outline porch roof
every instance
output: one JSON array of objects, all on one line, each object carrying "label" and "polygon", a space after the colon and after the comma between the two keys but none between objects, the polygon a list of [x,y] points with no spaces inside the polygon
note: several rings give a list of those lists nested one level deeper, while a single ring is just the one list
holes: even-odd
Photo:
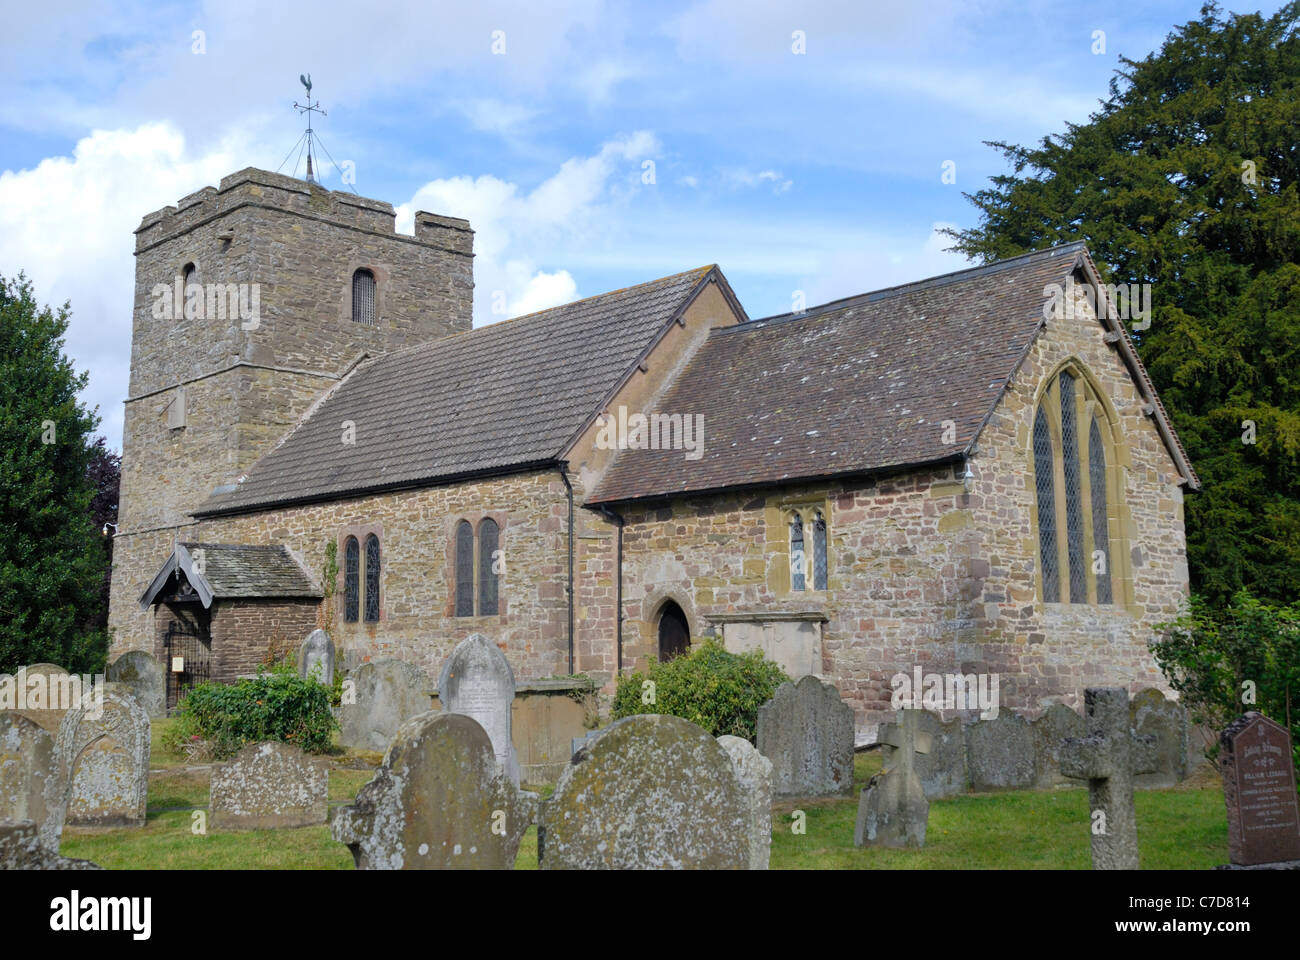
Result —
[{"label": "porch roof", "polygon": [[324,593],[284,545],[219,544],[191,542],[177,544],[140,598],[142,608],[161,601],[168,586],[182,580],[189,585],[205,608],[210,607],[214,599],[249,598],[320,598]]}]

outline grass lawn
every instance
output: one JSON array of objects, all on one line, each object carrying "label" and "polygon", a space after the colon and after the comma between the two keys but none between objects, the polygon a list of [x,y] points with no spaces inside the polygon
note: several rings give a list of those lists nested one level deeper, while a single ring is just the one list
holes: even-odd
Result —
[{"label": "grass lawn", "polygon": [[[957,796],[931,802],[925,847],[921,850],[857,849],[853,843],[859,789],[880,767],[878,751],[856,756],[854,793],[844,798],[778,804],[773,811],[772,869],[1090,869],[1088,792],[1081,788]],[[344,846],[331,840],[328,825],[273,831],[191,833],[193,809],[207,806],[210,767],[191,763],[165,749],[158,740],[170,721],[155,721],[146,826],[137,830],[66,828],[61,851],[66,856],[89,859],[109,869],[351,869],[352,859]],[[1227,829],[1221,786],[1211,774],[1166,790],[1138,791],[1136,805],[1142,865],[1145,869],[1204,869],[1227,861]],[[340,755],[333,758],[328,791],[331,805],[349,802],[371,777],[379,755]],[[537,831],[535,825],[523,836],[515,868],[537,869]],[[806,833],[794,835],[792,813],[797,807],[806,815]],[[551,786],[530,787],[548,797]]]}]

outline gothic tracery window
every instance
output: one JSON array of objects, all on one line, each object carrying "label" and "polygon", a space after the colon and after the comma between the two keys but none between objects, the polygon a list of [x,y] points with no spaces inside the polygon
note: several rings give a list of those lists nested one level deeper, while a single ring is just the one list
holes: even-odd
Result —
[{"label": "gothic tracery window", "polygon": [[789,509],[789,566],[791,591],[828,590],[827,526],[825,514],[820,507],[809,505]]},{"label": "gothic tracery window", "polygon": [[455,577],[455,617],[473,616],[474,610],[474,540],[471,524],[465,520],[457,522],[454,555]]},{"label": "gothic tracery window", "polygon": [[1035,411],[1032,439],[1039,572],[1042,600],[1047,603],[1110,604],[1115,602],[1111,565],[1115,552],[1109,513],[1111,476],[1108,469],[1111,434],[1101,401],[1087,380],[1073,369],[1065,369],[1051,380]]},{"label": "gothic tracery window", "polygon": [[499,559],[498,548],[499,532],[497,523],[491,518],[486,518],[481,521],[479,529],[479,543],[478,612],[480,616],[498,615],[497,572]]}]

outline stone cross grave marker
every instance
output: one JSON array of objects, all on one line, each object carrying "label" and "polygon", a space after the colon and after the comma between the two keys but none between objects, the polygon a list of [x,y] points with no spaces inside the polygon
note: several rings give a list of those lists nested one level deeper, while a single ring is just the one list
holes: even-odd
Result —
[{"label": "stone cross grave marker", "polygon": [[1229,852],[1232,863],[1244,866],[1300,860],[1300,811],[1298,807],[1291,738],[1286,728],[1252,710],[1230,724],[1221,734],[1221,761],[1229,830]]},{"label": "stone cross grave marker", "polygon": [[1132,734],[1127,691],[1121,688],[1086,688],[1085,695],[1087,737],[1063,739],[1060,754],[1061,771],[1065,776],[1088,780],[1091,817],[1091,849],[1094,869],[1138,869],[1140,865],[1133,795],[1135,774],[1152,772],[1157,766],[1156,738],[1152,736],[1139,737]]},{"label": "stone cross grave marker", "polygon": [[922,711],[918,709],[902,709],[898,722],[886,725],[879,741],[894,748],[890,757],[891,765],[877,774],[861,792],[855,834],[855,846],[919,847],[924,845],[929,805],[915,767],[915,756],[927,754],[931,751],[931,735],[920,729]]},{"label": "stone cross grave marker", "polygon": [[513,784],[518,785],[520,773],[517,755],[512,739],[512,706],[515,694],[515,681],[510,664],[497,646],[481,634],[473,634],[456,646],[442,668],[439,681],[439,698],[443,712],[470,716],[480,724],[490,737],[497,760]]}]

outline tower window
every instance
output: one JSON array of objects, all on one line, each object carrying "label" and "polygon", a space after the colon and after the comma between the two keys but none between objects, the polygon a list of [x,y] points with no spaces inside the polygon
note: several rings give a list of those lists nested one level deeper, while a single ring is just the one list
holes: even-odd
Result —
[{"label": "tower window", "polygon": [[372,327],[375,323],[375,305],[376,281],[373,272],[367,269],[359,269],[354,274],[352,280],[352,317],[353,321]]}]

